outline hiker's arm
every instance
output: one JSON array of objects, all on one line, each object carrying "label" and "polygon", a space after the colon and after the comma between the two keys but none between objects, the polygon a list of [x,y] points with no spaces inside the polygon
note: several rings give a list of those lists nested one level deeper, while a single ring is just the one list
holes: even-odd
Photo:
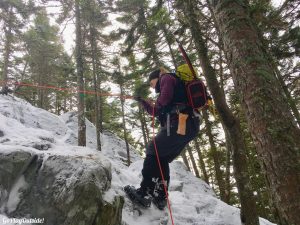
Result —
[{"label": "hiker's arm", "polygon": [[[174,92],[174,89],[176,85],[176,79],[170,75],[165,75],[161,78],[160,85],[160,90],[161,92],[157,100],[156,99],[155,107],[154,112],[155,110],[155,116],[158,116],[162,109],[166,106],[172,101]],[[154,103],[144,100],[140,100],[141,103],[147,112],[151,115],[153,114],[153,111]]]},{"label": "hiker's arm", "polygon": [[[153,114],[153,110],[154,104],[153,102],[147,101],[142,99],[140,102],[146,111],[151,115]],[[155,105],[154,114],[156,116],[159,114],[157,113],[158,111],[157,105]]]},{"label": "hiker's arm", "polygon": [[166,74],[161,78],[160,85],[160,94],[156,102],[156,106],[157,105],[159,109],[161,109],[166,106],[170,104],[173,98],[175,86],[176,86],[176,77],[175,79],[172,75]]}]

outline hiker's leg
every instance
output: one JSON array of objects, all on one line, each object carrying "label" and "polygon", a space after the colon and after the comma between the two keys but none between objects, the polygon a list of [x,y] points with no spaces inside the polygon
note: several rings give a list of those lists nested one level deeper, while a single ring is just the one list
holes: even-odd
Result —
[{"label": "hiker's leg", "polygon": [[[141,183],[141,187],[143,188],[147,188],[150,194],[151,193],[152,193],[157,182],[161,180],[161,175],[158,162],[156,156],[150,155],[146,155],[144,162],[142,171],[143,179]],[[162,170],[165,180],[169,181],[170,177],[170,173],[168,160],[164,158],[160,158],[160,162]]]},{"label": "hiker's leg", "polygon": [[[199,121],[196,119],[191,118],[187,120],[186,129],[186,135],[183,135],[177,134],[177,126],[173,126],[170,131],[170,135],[168,137],[166,129],[163,129],[159,131],[159,132],[155,137],[155,145],[153,140],[148,145],[146,149],[146,154],[153,155],[155,156],[157,151],[160,158],[168,158],[170,162],[176,158],[181,152],[188,143],[198,134],[199,130]],[[156,150],[155,148],[156,145]]]}]

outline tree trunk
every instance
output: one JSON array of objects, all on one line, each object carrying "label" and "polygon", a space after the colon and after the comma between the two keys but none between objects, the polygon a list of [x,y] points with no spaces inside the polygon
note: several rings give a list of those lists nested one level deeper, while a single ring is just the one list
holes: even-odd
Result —
[{"label": "tree trunk", "polygon": [[287,102],[281,87],[271,66],[263,44],[260,40],[259,35],[249,16],[249,9],[247,1],[233,0],[226,1],[210,0],[211,5],[214,13],[224,46],[225,55],[232,75],[235,87],[239,95],[258,154],[259,158],[262,162],[271,191],[272,197],[278,211],[281,224],[300,224],[300,219],[299,215],[300,209],[300,190],[299,186],[300,182],[300,131],[297,127],[292,116]]},{"label": "tree trunk", "polygon": [[144,146],[147,146],[148,142],[146,130],[145,130],[147,126],[145,123],[145,121],[143,115],[143,109],[141,105],[139,103],[138,106],[138,114],[141,125],[141,128],[144,142]]},{"label": "tree trunk", "polygon": [[[47,65],[46,67],[44,63],[42,67],[38,66],[38,85],[40,86],[44,86],[45,82],[45,80],[44,80],[47,76]],[[46,90],[42,88],[38,88],[37,90],[38,94],[38,107],[43,109],[47,110],[46,107],[45,103],[46,93],[45,95]],[[41,61],[46,61],[45,57],[42,55],[41,54],[40,58],[44,60]]]},{"label": "tree trunk", "polygon": [[231,158],[232,148],[231,142],[229,137],[230,137],[226,128],[225,129],[223,123],[222,125],[225,133],[226,147],[226,164],[225,181],[225,201],[228,205],[230,203],[231,191],[231,186],[230,177],[231,171],[230,173],[231,167]]},{"label": "tree trunk", "polygon": [[192,150],[190,146],[187,146],[187,150],[190,157],[191,162],[192,162],[193,169],[196,176],[196,177],[200,178],[199,172],[197,166],[195,159],[193,155]]},{"label": "tree trunk", "polygon": [[[38,102],[37,106],[40,108],[43,108],[43,89],[39,89],[41,88],[37,89],[38,95]],[[41,86],[42,86],[42,74],[40,71],[38,74],[38,85]]]},{"label": "tree trunk", "polygon": [[9,8],[8,19],[6,23],[4,24],[6,25],[4,33],[5,33],[5,39],[4,50],[3,69],[2,73],[3,73],[2,77],[3,83],[2,88],[3,92],[6,86],[7,86],[8,76],[9,60],[11,52],[12,44],[12,37],[13,39],[12,32],[12,22],[13,12],[11,8]]},{"label": "tree trunk", "polygon": [[73,111],[73,97],[75,96],[71,95],[70,94],[69,99],[70,111]]},{"label": "tree trunk", "polygon": [[[127,164],[129,167],[131,162],[130,159],[130,152],[128,140],[128,136],[126,126],[125,116],[124,103],[124,99],[121,97],[121,103],[122,117],[122,121],[124,136],[124,140],[126,145],[127,157]],[[124,93],[122,85],[120,85],[121,96],[122,96],[124,96]]]},{"label": "tree trunk", "polygon": [[[241,206],[241,221],[248,225],[258,225],[259,223],[258,216],[252,190],[250,183],[246,154],[246,148],[243,135],[241,131],[239,120],[235,117],[227,105],[224,93],[220,86],[214,69],[212,68],[210,60],[208,56],[207,48],[203,39],[202,29],[197,19],[197,16],[194,10],[197,6],[193,0],[184,1],[186,15],[188,19],[190,27],[200,61],[200,64],[202,68],[210,90],[213,96],[221,120],[224,125],[233,149],[233,157],[234,173],[237,184]],[[223,195],[225,201],[225,186],[223,186],[224,190]]]},{"label": "tree trunk", "polygon": [[95,118],[96,132],[97,146],[97,150],[101,151],[101,143],[100,134],[101,136],[100,127],[99,103],[98,90],[98,84],[97,73],[98,69],[97,65],[98,61],[97,52],[98,50],[96,40],[96,34],[95,23],[94,18],[95,20],[94,12],[92,9],[92,15],[91,19],[92,19],[90,26],[90,42],[92,54],[92,66],[93,70],[92,72],[93,74],[94,90],[96,94],[94,95],[95,107]]},{"label": "tree trunk", "polygon": [[200,147],[200,146],[197,139],[195,140],[194,140],[196,151],[197,149],[197,155],[198,153],[200,167],[202,172],[204,181],[208,184],[209,184],[209,177],[207,173],[206,166],[205,168],[205,163],[203,157]]},{"label": "tree trunk", "polygon": [[85,109],[84,92],[83,94],[84,88],[83,70],[83,66],[82,47],[83,43],[81,31],[81,18],[80,5],[79,7],[80,2],[81,1],[77,0],[75,2],[75,7],[76,29],[76,52],[75,50],[76,58],[77,79],[78,89],[78,145],[81,146],[86,146],[86,135],[85,114]]},{"label": "tree trunk", "polygon": [[182,158],[184,163],[186,166],[189,172],[190,171],[191,171],[188,160],[186,156],[186,151],[182,151],[182,153],[180,154]]},{"label": "tree trunk", "polygon": [[216,176],[216,180],[219,187],[220,195],[221,200],[225,201],[225,185],[223,177],[223,173],[221,169],[220,161],[219,157],[219,153],[217,150],[212,132],[212,125],[208,118],[208,115],[206,111],[203,111],[203,117],[205,122],[206,128],[205,130],[206,134],[209,139],[210,149],[214,164],[214,168]]},{"label": "tree trunk", "polygon": [[59,105],[60,99],[59,101],[58,93],[55,93],[55,114],[58,115],[59,115],[59,111],[60,111],[59,107],[60,103]]},{"label": "tree trunk", "polygon": [[[98,106],[99,112],[99,129],[101,134],[103,131],[103,109],[104,101],[105,101],[103,97],[101,96],[102,92],[101,86],[102,82],[101,80],[102,78],[100,74],[101,72],[102,74],[102,67],[100,63],[100,61],[97,62],[99,71],[100,72],[96,73],[97,85],[99,89],[98,90],[99,94],[98,98],[99,102]],[[99,60],[98,56],[97,59]]]},{"label": "tree trunk", "polygon": [[149,129],[148,129],[146,117],[147,117],[145,113],[145,110],[142,110],[142,115],[143,121],[145,125],[145,131],[147,139],[147,143],[149,143],[150,139],[150,136]]}]

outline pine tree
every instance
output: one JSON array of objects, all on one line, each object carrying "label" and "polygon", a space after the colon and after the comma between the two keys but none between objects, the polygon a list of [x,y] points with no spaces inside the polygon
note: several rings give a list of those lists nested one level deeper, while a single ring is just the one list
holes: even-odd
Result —
[{"label": "pine tree", "polygon": [[83,54],[83,50],[82,29],[81,6],[79,0],[75,0],[75,8],[76,30],[76,49],[75,53],[76,57],[77,82],[78,86],[78,145],[81,146],[86,146],[86,135],[85,114],[84,87],[84,75]]},{"label": "pine tree", "polygon": [[3,47],[4,45],[3,56],[2,79],[2,88],[4,89],[7,85],[9,79],[15,77],[10,77],[13,71],[10,71],[12,64],[12,54],[15,50],[15,46],[20,40],[20,36],[22,28],[26,25],[25,20],[29,17],[30,9],[34,8],[32,1],[26,2],[22,0],[18,0],[14,1],[10,0],[8,1],[4,1],[0,3],[0,21],[2,21],[4,34],[4,40]]},{"label": "pine tree", "polygon": [[[128,74],[127,77],[134,82],[128,88],[132,90],[133,96],[139,97],[143,99],[147,99],[150,93],[149,91],[149,87],[145,79],[142,75],[143,72],[140,70],[138,64],[137,65],[135,54],[131,53],[126,56],[126,58],[128,61],[128,65],[124,67]],[[149,122],[149,118],[143,107],[138,103],[136,102],[131,105],[138,108],[136,109],[138,109],[136,113],[132,110],[133,115],[131,119],[132,119],[133,123],[140,127],[142,134],[143,140],[143,144],[141,144],[143,151],[147,145],[150,141],[151,137],[150,138],[149,127],[150,123]],[[136,124],[136,118],[140,119],[139,120],[139,124]]]},{"label": "pine tree", "polygon": [[[63,48],[58,38],[58,27],[50,25],[45,9],[40,9],[37,13],[34,20],[34,24],[24,35],[25,42],[27,54],[25,56],[29,66],[31,75],[27,81],[36,83],[40,86],[57,86],[60,74],[66,65],[68,58],[62,50]],[[28,89],[31,91],[37,91],[37,98],[36,103],[38,107],[43,108],[49,110],[52,108],[52,103],[49,95],[53,90],[38,88],[40,89]],[[63,77],[66,81],[67,76]],[[24,88],[21,89],[25,92]]]},{"label": "pine tree", "polygon": [[[155,24],[151,23],[150,17],[151,15],[151,10],[149,7],[149,1],[121,0],[117,2],[117,10],[125,12],[125,15],[116,19],[120,22],[126,23],[129,27],[129,29],[120,29],[118,34],[126,36],[124,43],[126,47],[122,54],[128,55],[133,52],[133,48],[139,47],[143,49],[144,58],[139,61],[146,68],[157,68],[164,65],[160,58],[161,53],[158,49],[158,30]],[[149,70],[144,70],[147,72]]]},{"label": "pine tree", "polygon": [[[83,22],[88,27],[87,31],[87,35],[86,52],[85,58],[90,58],[91,64],[92,83],[93,89],[96,93],[100,93],[94,95],[93,104],[94,102],[94,109],[92,110],[95,118],[94,121],[96,128],[97,145],[97,149],[101,151],[101,146],[100,133],[103,129],[102,128],[103,118],[102,113],[103,109],[102,108],[101,85],[105,80],[105,78],[102,66],[104,62],[105,58],[103,53],[101,49],[111,42],[107,39],[110,37],[103,34],[103,30],[111,23],[108,22],[107,13],[104,11],[107,7],[104,1],[84,1],[82,6]],[[88,59],[86,59],[86,63],[88,64]]]},{"label": "pine tree", "polygon": [[260,38],[264,42],[266,47],[270,50],[268,55],[270,63],[283,90],[295,118],[300,127],[300,114],[298,109],[296,96],[294,93],[295,87],[294,83],[299,73],[299,65],[294,66],[294,62],[298,61],[299,55],[300,37],[298,19],[297,9],[299,11],[300,5],[295,1],[285,1],[277,10],[272,6],[270,2],[258,2],[254,1],[250,6],[250,14],[257,25],[261,32]]},{"label": "pine tree", "polygon": [[249,6],[246,1],[232,1],[223,2],[219,1],[209,1],[213,10],[224,46],[225,55],[232,74],[234,83],[246,115],[251,134],[253,138],[260,159],[263,163],[267,178],[271,191],[273,200],[275,204],[282,224],[296,224],[300,223],[298,212],[300,211],[300,202],[295,199],[300,199],[300,192],[299,188],[300,178],[299,174],[300,162],[299,155],[300,143],[299,141],[300,131],[295,124],[285,97],[273,69],[270,65],[268,54],[256,28],[253,24],[253,20],[249,16]]}]

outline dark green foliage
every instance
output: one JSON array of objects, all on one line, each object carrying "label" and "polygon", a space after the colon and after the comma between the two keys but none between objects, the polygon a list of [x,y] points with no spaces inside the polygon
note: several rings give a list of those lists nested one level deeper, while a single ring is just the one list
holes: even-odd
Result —
[{"label": "dark green foliage", "polygon": [[[81,13],[82,47],[84,86],[87,91],[95,91],[99,94],[98,98],[91,94],[84,94],[86,117],[95,124],[97,123],[96,114],[101,122],[102,130],[107,130],[123,138],[142,153],[152,136],[152,118],[135,101],[114,97],[100,97],[101,93],[112,92],[124,95],[139,96],[144,99],[156,97],[150,90],[147,80],[149,72],[162,66],[171,71],[184,62],[174,38],[174,31],[186,50],[193,64],[200,74],[202,70],[186,17],[183,12],[183,1],[117,0],[113,1],[97,0],[79,0],[79,9]],[[38,106],[58,114],[77,109],[76,90],[77,86],[75,52],[66,52],[61,41],[62,29],[74,20],[74,0],[63,0],[53,1],[59,6],[56,18],[57,26],[50,23],[46,1],[42,1],[38,6],[33,5],[35,1],[5,0],[0,2],[0,23],[4,31],[0,38],[1,46],[0,73],[4,74],[4,65],[8,67],[7,74],[10,79],[28,83],[74,89],[74,91],[43,90],[32,87],[18,87],[15,94]],[[255,72],[258,77],[263,78],[262,82],[270,82],[279,81],[286,89],[287,101],[293,102],[298,111],[300,106],[299,57],[300,38],[299,17],[299,3],[295,1],[283,1],[283,5],[275,8],[269,0],[242,1],[238,3],[250,9],[249,14],[255,27],[260,30],[260,38],[263,42],[265,50],[259,55],[245,59],[248,64],[269,61],[277,76],[258,66]],[[210,14],[207,2],[219,2],[217,1],[194,1],[197,7],[194,13],[202,27],[203,39],[211,65],[216,72],[218,80],[234,114],[240,121],[245,138],[251,183],[253,187],[259,215],[275,222],[275,220],[270,198],[262,168],[241,107],[241,101],[235,93],[224,50],[219,32],[215,27],[215,18]],[[212,138],[215,148],[212,148],[205,133],[205,124],[201,126],[201,135],[198,139],[210,184],[220,197],[220,192],[215,168],[216,156],[218,159],[223,179],[229,173],[229,181],[225,190],[230,192],[228,201],[231,205],[240,206],[237,184],[233,174],[232,153],[228,153],[224,132],[219,117],[213,117],[210,113],[209,120],[211,124]],[[6,37],[10,38],[8,63],[4,61]],[[270,109],[265,106],[264,99],[256,98],[254,100],[267,114]],[[244,22],[237,18],[233,18],[230,25],[234,26]],[[279,130],[273,129],[271,134],[280,139]],[[222,1],[223,8],[234,1],[231,0]],[[227,13],[234,14],[236,9],[228,9]],[[195,145],[191,145],[193,152],[197,151]],[[96,110],[96,100],[99,104],[99,111]],[[9,14],[9,9],[13,9],[13,14]],[[244,50],[251,51],[247,45]],[[266,54],[267,50],[273,54]]]},{"label": "dark green foliage", "polygon": [[[73,66],[70,59],[67,54],[62,51],[63,47],[58,37],[59,28],[55,26],[51,26],[48,19],[45,9],[39,11],[35,18],[34,23],[24,35],[26,49],[28,54],[25,57],[28,63],[31,76],[30,83],[34,82],[41,86],[47,86],[68,87],[67,80],[72,80]],[[36,90],[38,94],[37,99],[31,102],[38,105],[38,106],[55,112],[55,105],[51,105],[50,95],[55,90]],[[62,93],[58,93],[57,98],[59,99],[65,95]],[[27,100],[31,98],[27,96]],[[23,91],[26,88],[22,88]]]}]

